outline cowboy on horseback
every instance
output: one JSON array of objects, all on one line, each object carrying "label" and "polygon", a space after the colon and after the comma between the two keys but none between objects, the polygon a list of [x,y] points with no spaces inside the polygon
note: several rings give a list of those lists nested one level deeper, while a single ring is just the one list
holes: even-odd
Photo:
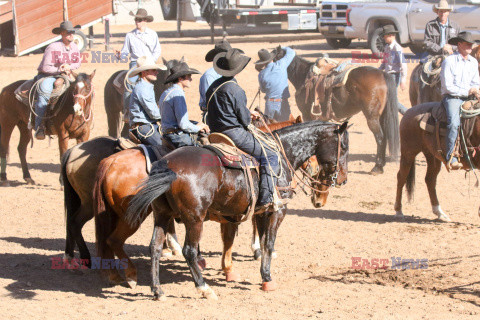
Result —
[{"label": "cowboy on horseback", "polygon": [[449,14],[452,10],[452,7],[448,4],[447,0],[440,0],[438,4],[433,5],[433,12],[437,13],[437,18],[428,22],[425,28],[424,42],[425,48],[429,55],[433,56],[446,54],[448,55],[452,54],[457,48],[448,43],[450,39],[456,37],[460,30],[457,24],[448,18]]},{"label": "cowboy on horseback", "polygon": [[35,123],[35,138],[39,140],[45,139],[45,126],[42,120],[45,114],[48,105],[55,105],[56,99],[63,90],[64,81],[71,81],[71,71],[79,68],[81,64],[80,53],[77,46],[73,41],[73,34],[78,30],[78,26],[74,27],[70,21],[64,21],[57,27],[52,29],[52,33],[61,35],[61,39],[49,45],[44,52],[43,58],[38,68],[38,73],[34,80],[37,81],[41,80],[36,95],[35,110],[36,114]]},{"label": "cowboy on horseback", "polygon": [[[137,65],[137,61],[139,58],[144,56],[156,62],[161,54],[161,47],[158,38],[157,33],[151,29],[147,27],[147,23],[152,22],[153,20],[153,16],[149,15],[145,9],[142,8],[137,10],[137,14],[129,13],[135,17],[136,29],[133,30],[127,33],[121,51],[116,50],[117,58],[120,59],[126,58],[130,54],[130,61],[129,66],[130,72]],[[128,123],[128,110],[130,94],[133,87],[129,82],[126,85],[128,89],[124,91],[123,100],[124,98],[124,120]],[[133,83],[137,82],[138,77],[134,76],[135,77],[130,77]]]},{"label": "cowboy on horseback", "polygon": [[176,148],[184,146],[192,146],[196,144],[191,134],[196,134],[200,132],[209,132],[208,126],[202,123],[196,124],[189,120],[185,96],[185,89],[190,87],[192,80],[192,74],[201,74],[197,69],[190,68],[185,61],[171,68],[170,73],[164,84],[173,83],[173,85],[163,92],[158,102],[160,107],[162,131],[164,138]]},{"label": "cowboy on horseback", "polygon": [[442,103],[446,110],[447,116],[446,156],[446,162],[450,169],[454,170],[461,169],[462,165],[457,157],[452,155],[457,137],[460,123],[460,108],[463,103],[468,97],[473,95],[480,100],[480,90],[479,92],[480,81],[477,60],[470,55],[474,42],[470,32],[465,31],[459,33],[457,37],[451,39],[447,42],[453,46],[457,46],[458,52],[447,57],[442,64],[441,75]]},{"label": "cowboy on horseback", "polygon": [[131,95],[129,108],[130,118],[130,131],[142,144],[157,145],[162,145],[162,137],[159,131],[159,127],[158,122],[160,121],[161,115],[155,100],[154,83],[157,79],[158,70],[167,70],[166,66],[155,64],[151,57],[142,56],[136,62],[137,67],[130,72],[130,77],[139,77],[139,80],[133,90]]},{"label": "cowboy on horseback", "polygon": [[288,47],[285,47],[285,56],[277,61],[273,62],[274,54],[265,49],[262,49],[258,51],[259,60],[255,64],[257,71],[259,71],[258,79],[261,91],[265,93],[265,115],[269,118],[279,122],[288,120],[291,113],[288,99],[290,95],[288,87],[288,78],[287,69],[295,56],[295,51]]},{"label": "cowboy on horseback", "polygon": [[211,85],[206,94],[207,102],[207,113],[206,120],[212,132],[218,132],[227,135],[235,144],[239,149],[255,157],[260,163],[260,181],[259,194],[255,209],[255,213],[261,213],[271,209],[273,206],[273,195],[276,182],[276,177],[279,167],[278,159],[275,152],[270,149],[254,137],[252,133],[246,128],[250,125],[252,117],[260,117],[257,112],[250,113],[247,107],[247,100],[245,92],[238,84],[234,76],[241,72],[249,62],[250,58],[244,55],[237,49],[231,49],[226,52],[217,54],[213,62],[214,69],[222,76]]}]

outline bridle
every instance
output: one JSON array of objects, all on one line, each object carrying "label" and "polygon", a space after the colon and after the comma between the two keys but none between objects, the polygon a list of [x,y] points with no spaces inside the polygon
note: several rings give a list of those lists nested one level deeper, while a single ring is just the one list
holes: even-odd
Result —
[{"label": "bridle", "polygon": [[89,113],[88,117],[86,119],[85,117],[85,113],[82,113],[83,118],[85,122],[89,121],[91,117],[93,112],[94,100],[93,95],[94,97],[94,88],[93,83],[90,83],[90,90],[88,94],[86,95],[78,94],[74,94],[73,96],[75,104],[76,103],[75,99],[82,99],[85,101],[85,105],[87,105],[87,99],[91,96],[92,96],[90,104]]}]

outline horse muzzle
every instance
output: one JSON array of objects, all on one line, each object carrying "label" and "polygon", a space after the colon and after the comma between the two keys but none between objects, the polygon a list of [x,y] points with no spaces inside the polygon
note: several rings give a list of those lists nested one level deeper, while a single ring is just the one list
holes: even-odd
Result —
[{"label": "horse muzzle", "polygon": [[75,103],[75,105],[73,107],[74,111],[77,116],[79,116],[83,115],[83,111],[81,105],[79,103]]}]

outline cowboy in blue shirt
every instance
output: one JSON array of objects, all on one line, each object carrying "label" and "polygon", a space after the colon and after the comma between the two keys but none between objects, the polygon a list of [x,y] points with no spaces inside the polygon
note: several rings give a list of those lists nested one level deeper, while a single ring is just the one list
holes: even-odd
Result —
[{"label": "cowboy in blue shirt", "polygon": [[460,169],[463,167],[456,157],[452,155],[457,137],[460,124],[460,108],[463,102],[467,100],[469,96],[473,95],[480,100],[480,90],[479,92],[480,81],[477,60],[470,55],[474,42],[470,32],[460,32],[458,36],[449,40],[449,44],[457,46],[458,52],[449,56],[443,61],[440,75],[443,100],[442,103],[446,110],[447,116],[446,158],[447,166],[452,170]]},{"label": "cowboy in blue shirt", "polygon": [[130,123],[131,131],[143,144],[156,145],[162,145],[162,137],[159,131],[159,126],[157,122],[160,121],[161,115],[155,99],[154,87],[154,83],[157,79],[158,70],[168,70],[165,66],[156,64],[151,58],[142,57],[137,60],[138,66],[131,72],[130,76],[133,77],[139,75],[140,79],[134,88],[131,96],[129,108],[130,114]]},{"label": "cowboy in blue shirt", "polygon": [[189,121],[184,89],[190,87],[192,79],[191,75],[201,73],[195,69],[190,68],[185,62],[183,62],[171,68],[170,73],[165,82],[165,84],[172,82],[172,86],[163,92],[158,102],[160,107],[161,115],[162,132],[165,139],[171,143],[176,148],[184,146],[192,146],[196,144],[190,135],[202,131],[209,132],[208,126],[204,124],[195,124]]},{"label": "cowboy in blue shirt", "polygon": [[[153,16],[149,15],[145,9],[138,9],[137,13],[134,15],[135,19],[136,29],[133,30],[127,33],[125,39],[124,44],[121,51],[117,51],[117,58],[122,58],[123,59],[130,55],[130,61],[129,65],[130,73],[137,64],[137,59],[143,56],[149,57],[156,62],[159,58],[161,54],[161,47],[159,42],[157,33],[154,30],[147,28],[147,23],[153,21]],[[124,103],[124,109],[125,121],[128,121],[128,111],[130,92],[133,87],[129,82],[126,87],[130,90],[125,90],[123,95]],[[130,80],[132,83],[136,83],[139,77],[129,75]]]},{"label": "cowboy in blue shirt", "polygon": [[288,78],[287,69],[295,56],[295,51],[288,47],[285,47],[285,56],[277,61],[273,62],[274,55],[265,49],[261,49],[258,53],[260,60],[255,62],[256,68],[259,72],[258,79],[261,91],[265,93],[265,98],[266,102],[265,107],[265,116],[278,122],[287,121],[291,113],[288,99],[290,95],[288,88]]}]

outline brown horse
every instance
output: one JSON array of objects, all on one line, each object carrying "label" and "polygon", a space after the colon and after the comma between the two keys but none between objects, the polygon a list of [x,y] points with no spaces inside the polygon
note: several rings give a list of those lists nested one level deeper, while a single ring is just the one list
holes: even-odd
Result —
[{"label": "brown horse", "polygon": [[[108,135],[115,138],[121,137],[128,137],[128,126],[124,126],[123,115],[123,97],[114,86],[114,81],[117,75],[125,70],[121,70],[114,73],[106,82],[104,90],[104,105],[107,116],[108,128]],[[167,68],[167,70],[160,70],[157,76],[157,79],[154,83],[154,88],[156,100],[157,102],[161,95],[171,84],[163,84],[169,74],[169,70],[176,64],[183,62],[184,58],[183,57],[179,60],[174,59],[167,61],[162,58],[164,64]]]},{"label": "brown horse", "polygon": [[[332,108],[337,119],[346,119],[360,112],[366,117],[368,126],[374,135],[377,145],[377,151],[375,165],[371,171],[373,175],[383,173],[383,168],[386,162],[386,147],[388,142],[390,155],[396,159],[398,155],[399,147],[398,116],[398,104],[396,83],[392,76],[376,68],[368,66],[362,66],[354,69],[349,73],[348,78],[344,86],[334,88],[332,94]],[[312,112],[312,105],[314,101],[305,102],[307,77],[311,71],[314,63],[296,55],[287,69],[289,79],[296,89],[295,97],[297,105],[305,121],[316,119]],[[274,52],[276,61],[284,56],[286,51],[278,47]]]},{"label": "brown horse", "polygon": [[[406,184],[407,195],[410,201],[414,192],[415,178],[415,158],[418,153],[422,152],[426,158],[427,164],[427,171],[425,179],[430,198],[433,213],[442,221],[450,221],[449,217],[445,214],[440,206],[436,191],[436,182],[438,174],[441,169],[443,158],[437,151],[438,145],[435,134],[428,133],[419,127],[418,121],[425,113],[430,111],[435,106],[439,105],[439,102],[432,102],[416,106],[408,110],[404,115],[400,123],[401,153],[400,167],[397,176],[397,188],[396,199],[394,208],[397,216],[403,217],[402,206],[402,194],[403,186]],[[470,156],[474,165],[478,168],[480,165],[480,155],[473,156],[472,151],[480,146],[480,123],[478,116],[466,121],[471,121],[470,125],[471,129],[469,134],[465,136]],[[465,169],[470,167],[462,156],[461,161]],[[445,142],[444,137],[440,138],[440,146],[445,147]]]},{"label": "brown horse", "polygon": [[[140,225],[132,227],[124,220],[131,198],[136,195],[138,185],[148,177],[145,165],[145,155],[139,148],[135,148],[119,152],[106,158],[99,163],[95,180],[93,200],[93,205],[96,225],[97,255],[103,259],[112,259],[115,255],[121,259],[128,259],[128,266],[125,270],[126,280],[130,287],[135,287],[137,279],[136,268],[124,251],[123,246],[126,240],[135,233]],[[301,123],[301,117],[284,122],[268,124],[270,130],[285,127],[297,123]],[[109,270],[107,274],[110,283],[119,283],[123,281],[117,270]],[[176,240],[174,225],[171,218],[168,228],[168,233]],[[170,240],[168,246],[178,248],[177,244]],[[199,258],[198,263],[205,266],[204,260]],[[235,275],[231,274],[228,280],[233,280]],[[254,225],[254,235],[256,230]],[[86,218],[91,219],[90,215]],[[153,248],[153,242],[150,247]]]},{"label": "brown horse", "polygon": [[[69,139],[76,139],[77,143],[85,141],[89,138],[91,124],[93,120],[93,112],[94,90],[92,80],[95,74],[95,71],[90,75],[83,73],[76,75],[76,79],[62,95],[55,106],[54,117],[50,119],[51,124],[47,128],[47,134],[57,135],[59,143],[60,157],[67,151]],[[32,131],[28,128],[28,124],[31,113],[30,108],[16,99],[14,92],[26,80],[21,80],[13,83],[4,88],[0,94],[0,151],[1,171],[0,178],[2,186],[9,186],[6,173],[7,158],[9,147],[9,142],[13,129],[18,126],[20,133],[20,139],[18,149],[23,173],[23,177],[28,184],[35,184],[30,175],[26,158],[27,145],[32,138]],[[74,111],[74,107],[80,106],[82,111],[76,112]]]},{"label": "brown horse", "polygon": [[[166,226],[172,217],[180,217],[186,228],[186,236],[182,252],[185,257],[197,289],[206,298],[217,299],[214,291],[205,283],[197,262],[197,248],[200,241],[204,222],[208,218],[221,222],[222,240],[224,245],[222,259],[222,268],[227,278],[234,272],[231,258],[233,241],[238,227],[238,223],[229,223],[225,217],[239,221],[247,209],[250,201],[248,186],[242,171],[225,168],[221,166],[204,166],[202,159],[216,156],[213,152],[205,148],[183,147],[170,153],[155,163],[147,181],[131,202],[125,218],[131,230],[139,227],[149,213],[149,208],[153,208],[155,223],[154,241],[152,251],[152,289],[156,300],[164,295],[159,282],[159,259],[161,255],[160,245],[164,242]],[[286,158],[281,158],[285,168],[287,160],[296,170],[309,158],[314,155],[325,171],[326,179],[339,184],[346,180],[347,170],[348,141],[347,124],[338,125],[316,121],[294,125],[275,131],[285,151]],[[277,231],[286,213],[286,208],[284,204],[276,211],[254,215],[262,245],[261,275],[263,280],[262,289],[268,291],[277,288],[270,275],[271,256],[274,246]],[[277,182],[280,187],[287,187],[292,179],[293,174],[290,170],[284,169]],[[280,192],[282,198],[290,198],[294,195],[291,189],[286,188]],[[255,173],[254,178],[255,192],[258,192],[258,177]]]}]

